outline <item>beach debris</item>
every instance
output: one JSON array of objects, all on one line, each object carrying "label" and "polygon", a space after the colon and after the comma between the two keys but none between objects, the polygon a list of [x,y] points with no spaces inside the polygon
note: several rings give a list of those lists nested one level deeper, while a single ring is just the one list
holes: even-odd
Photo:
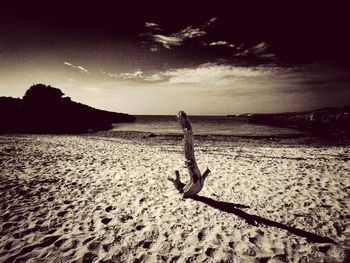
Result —
[{"label": "beach debris", "polygon": [[177,119],[183,131],[184,135],[184,141],[185,163],[187,168],[189,172],[190,178],[189,183],[185,184],[180,181],[180,174],[178,170],[174,171],[176,176],[175,179],[169,177],[168,179],[173,182],[177,190],[182,193],[184,197],[189,197],[197,195],[202,189],[204,185],[204,181],[211,171],[207,168],[202,175],[195,160],[194,149],[194,139],[193,132],[191,124],[187,115],[184,111],[180,111],[177,115]]}]

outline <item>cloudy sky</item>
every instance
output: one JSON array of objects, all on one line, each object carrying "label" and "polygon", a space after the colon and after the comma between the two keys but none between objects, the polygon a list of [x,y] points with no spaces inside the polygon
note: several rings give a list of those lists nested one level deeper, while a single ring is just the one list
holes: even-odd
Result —
[{"label": "cloudy sky", "polygon": [[285,1],[281,4],[244,3],[235,1],[215,1],[211,4],[194,1],[165,1],[162,5],[155,1],[147,4],[132,0],[129,4],[116,4],[117,1],[100,1],[93,3],[74,1],[75,4],[63,1],[31,1],[31,3],[14,3],[0,6],[0,96],[22,97],[26,89],[36,83],[49,84],[60,89],[74,100],[102,109],[135,114],[175,114],[182,109],[190,114],[207,115],[220,115],[259,112],[276,112],[308,110],[330,106],[348,106],[350,99],[350,42],[348,38],[349,17],[346,8],[330,1],[326,4],[289,4]]}]

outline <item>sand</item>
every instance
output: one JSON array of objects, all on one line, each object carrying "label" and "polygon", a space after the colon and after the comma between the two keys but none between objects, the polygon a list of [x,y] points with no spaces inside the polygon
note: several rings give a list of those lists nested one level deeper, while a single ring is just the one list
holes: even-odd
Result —
[{"label": "sand", "polygon": [[187,172],[183,160],[183,151],[180,139],[160,141],[149,139],[141,140],[92,136],[73,136],[24,135],[20,136],[0,136],[0,262],[270,262],[347,262],[350,252],[350,146],[326,146],[290,145],[274,143],[243,143],[239,141],[198,141],[195,145],[197,161],[202,171],[208,166],[211,171],[199,198],[184,200],[167,178],[174,175],[174,170],[179,169],[183,181],[187,180]]}]

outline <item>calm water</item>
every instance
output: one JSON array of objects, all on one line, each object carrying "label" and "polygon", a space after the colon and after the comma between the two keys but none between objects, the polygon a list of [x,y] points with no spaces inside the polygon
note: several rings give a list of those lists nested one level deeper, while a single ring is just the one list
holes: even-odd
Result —
[{"label": "calm water", "polygon": [[[200,135],[216,135],[251,136],[289,135],[303,134],[298,130],[286,128],[282,128],[263,125],[260,125],[249,123],[243,118],[237,117],[213,116],[191,116],[190,119],[195,134]],[[113,130],[122,131],[130,131],[151,132],[157,134],[182,134],[182,130],[176,120],[175,116],[136,116],[136,123],[113,124]]]}]

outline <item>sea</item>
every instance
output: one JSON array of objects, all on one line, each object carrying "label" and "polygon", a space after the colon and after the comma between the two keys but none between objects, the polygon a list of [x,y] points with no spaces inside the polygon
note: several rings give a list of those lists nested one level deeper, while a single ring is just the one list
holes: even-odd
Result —
[{"label": "sea", "polygon": [[[292,137],[301,135],[305,132],[296,129],[286,128],[250,123],[249,123],[247,118],[243,117],[225,116],[189,116],[193,131],[195,135],[208,135],[231,136],[264,136],[262,137],[275,136]],[[141,115],[137,115],[135,123],[119,123],[113,124],[113,131],[131,131],[152,133],[162,135],[178,135],[183,133],[177,121],[176,116]]]}]

